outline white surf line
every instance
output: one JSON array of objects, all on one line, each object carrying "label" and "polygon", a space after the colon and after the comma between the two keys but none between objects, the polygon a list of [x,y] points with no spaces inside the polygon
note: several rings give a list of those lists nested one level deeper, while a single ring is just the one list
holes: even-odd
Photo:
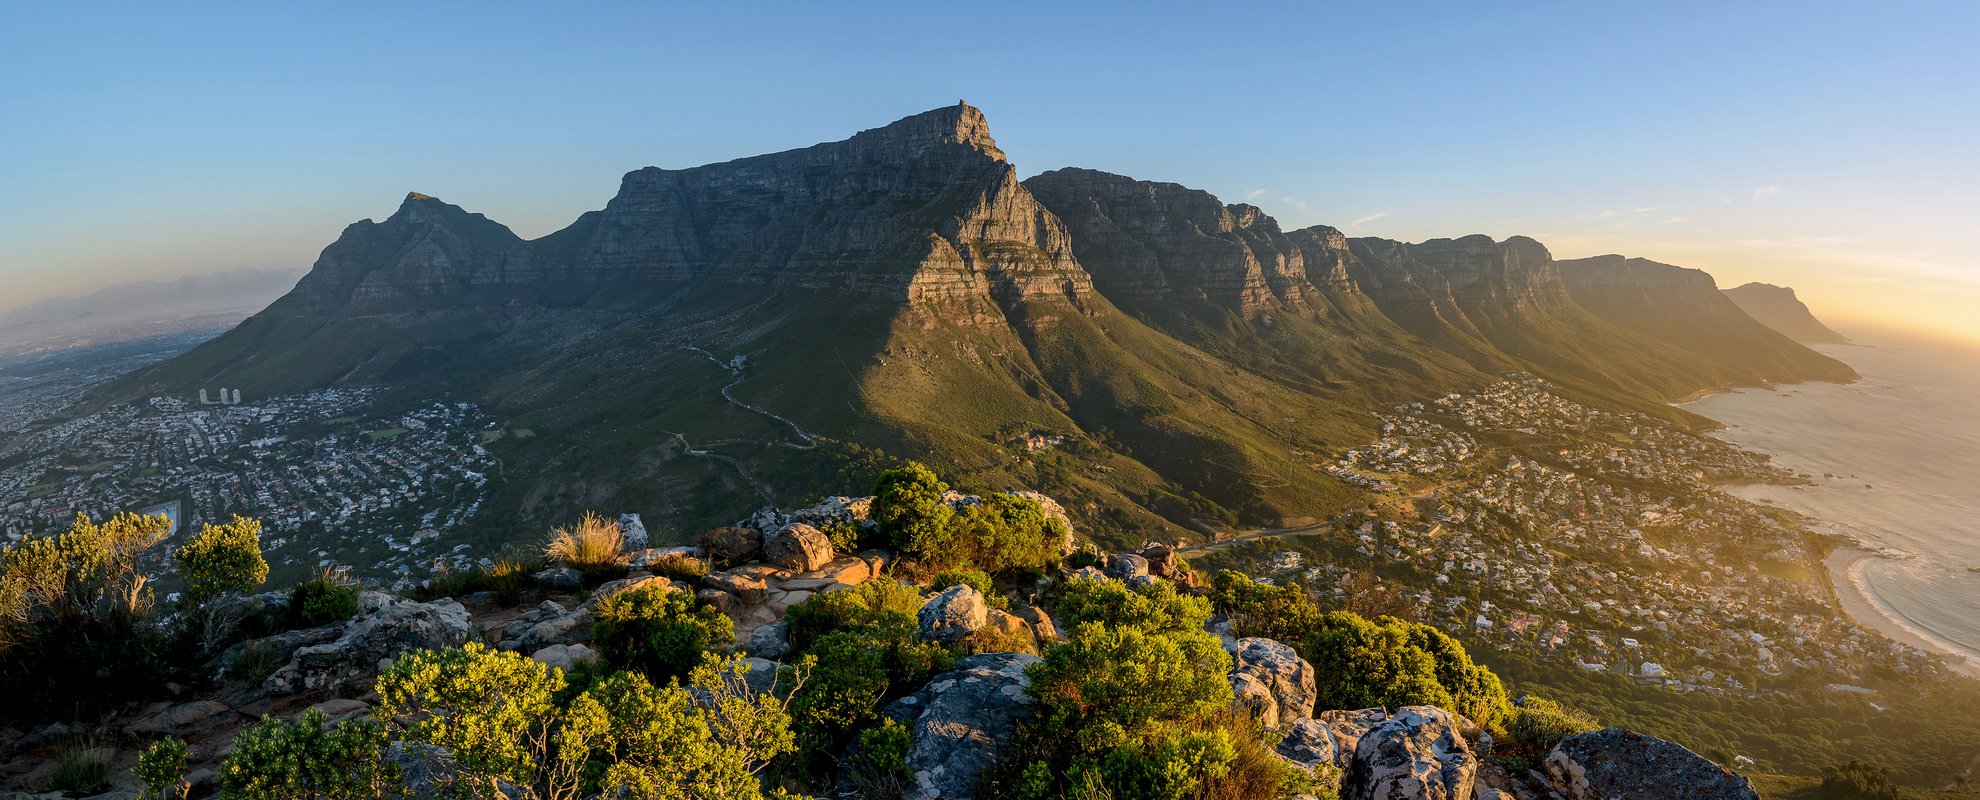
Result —
[{"label": "white surf line", "polygon": [[720,367],[729,371],[735,379],[720,389],[720,394],[733,405],[779,421],[790,427],[797,437],[803,440],[802,444],[787,442],[779,442],[778,444],[795,449],[809,450],[818,446],[818,437],[808,432],[793,420],[770,411],[736,399],[731,392],[732,387],[739,384],[744,378],[742,370],[722,361],[707,350],[691,345],[681,345],[682,349],[691,350],[703,355]]}]

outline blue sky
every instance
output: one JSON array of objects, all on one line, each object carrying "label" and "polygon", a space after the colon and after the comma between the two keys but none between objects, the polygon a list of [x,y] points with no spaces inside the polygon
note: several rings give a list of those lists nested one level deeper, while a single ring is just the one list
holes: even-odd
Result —
[{"label": "blue sky", "polygon": [[7,4],[0,7],[0,305],[121,281],[242,267],[305,265],[352,220],[388,215],[407,190],[428,192],[539,237],[604,204],[624,172],[646,165],[683,167],[832,140],[962,98],[984,109],[1000,144],[1026,175],[1071,164],[1182,183],[1260,205],[1290,227],[1326,222],[1357,234],[1416,240],[1473,233],[1534,235],[1564,258],[1617,251],[1711,270],[1725,286],[1756,279],[1796,286],[1826,318],[1901,318],[1980,336],[1980,81],[1980,3],[1658,3],[1066,4],[262,4]]}]

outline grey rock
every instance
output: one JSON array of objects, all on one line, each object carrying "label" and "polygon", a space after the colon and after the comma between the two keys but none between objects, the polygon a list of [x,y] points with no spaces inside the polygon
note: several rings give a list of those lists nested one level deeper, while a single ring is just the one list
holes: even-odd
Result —
[{"label": "grey rock", "polygon": [[426,604],[376,592],[361,592],[357,614],[345,623],[335,641],[298,648],[262,685],[271,694],[282,695],[311,691],[367,688],[384,664],[405,652],[461,646],[475,634],[471,618],[465,608],[449,597]]},{"label": "grey rock", "polygon": [[834,552],[829,539],[815,527],[802,523],[794,523],[785,526],[765,537],[762,554],[764,559],[770,563],[793,572],[807,572],[822,568],[834,560]]},{"label": "grey rock", "polygon": [[145,737],[157,737],[168,736],[185,737],[207,730],[223,726],[240,719],[240,715],[224,703],[209,699],[192,701],[163,709],[130,724],[127,730]]},{"label": "grey rock", "polygon": [[530,658],[547,666],[569,672],[583,664],[594,662],[600,659],[599,654],[584,644],[556,644],[539,649],[530,654]]},{"label": "grey rock", "polygon": [[910,726],[913,744],[906,760],[916,782],[903,796],[920,800],[973,798],[983,770],[996,764],[1005,743],[1011,741],[1023,720],[1030,716],[1034,701],[1026,691],[1030,683],[1025,670],[1042,660],[1032,655],[1011,653],[985,653],[958,660],[955,669],[932,678],[921,690],[885,707],[883,713]]},{"label": "grey rock", "polygon": [[1619,728],[1606,729],[1567,736],[1548,754],[1543,765],[1550,783],[1570,800],[1611,800],[1615,798],[1669,798],[1687,800],[1759,800],[1759,794],[1749,780],[1673,742]]},{"label": "grey rock", "polygon": [[775,660],[783,657],[789,650],[789,626],[787,621],[780,620],[755,629],[744,643],[742,650],[752,657]]},{"label": "grey rock", "polygon": [[535,573],[534,580],[539,584],[549,588],[567,590],[576,590],[581,588],[583,584],[583,575],[579,570],[566,566],[557,566]]},{"label": "grey rock", "polygon": [[268,663],[280,664],[285,662],[300,648],[332,642],[342,634],[343,622],[326,626],[289,631],[232,645],[207,665],[207,671],[216,681],[234,678],[236,665],[249,650],[254,650],[259,658],[265,658]]},{"label": "grey rock", "polygon": [[1149,574],[1149,565],[1148,560],[1139,555],[1126,553],[1112,555],[1107,561],[1107,573],[1114,578],[1125,580],[1140,576],[1145,576]]},{"label": "grey rock", "polygon": [[1283,726],[1277,752],[1286,759],[1308,767],[1318,764],[1328,764],[1345,772],[1355,753],[1360,740],[1366,733],[1388,719],[1384,709],[1375,708],[1355,711],[1330,710],[1313,717],[1297,720]]},{"label": "grey rock", "polygon": [[727,593],[743,606],[758,606],[768,600],[769,594],[768,584],[763,579],[735,572],[718,572],[703,576],[700,580],[700,587]]},{"label": "grey rock", "polygon": [[649,536],[641,518],[637,513],[625,513],[620,515],[617,520],[621,530],[623,539],[623,547],[628,551],[642,550],[649,546]]},{"label": "grey rock", "polygon": [[1290,647],[1270,639],[1253,637],[1238,640],[1232,650],[1234,668],[1231,678],[1234,688],[1251,707],[1266,727],[1276,729],[1283,723],[1312,716],[1317,693],[1315,669]]},{"label": "grey rock", "polygon": [[1462,737],[1463,719],[1447,711],[1429,706],[1409,706],[1397,710],[1395,714],[1361,737],[1342,782],[1342,800],[1473,800],[1478,761]]},{"label": "grey rock", "polygon": [[984,596],[974,588],[960,583],[943,591],[927,601],[917,614],[921,638],[947,646],[956,645],[983,630],[988,622],[988,607]]}]

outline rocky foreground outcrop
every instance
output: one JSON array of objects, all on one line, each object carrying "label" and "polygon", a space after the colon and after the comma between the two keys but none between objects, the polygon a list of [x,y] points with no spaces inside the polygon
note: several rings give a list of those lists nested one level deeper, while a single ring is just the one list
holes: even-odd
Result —
[{"label": "rocky foreground outcrop", "polygon": [[363,592],[359,594],[357,614],[340,625],[335,639],[297,648],[264,683],[264,689],[273,694],[295,694],[307,691],[367,690],[384,664],[407,652],[459,646],[469,641],[474,632],[469,612],[451,597],[426,604],[378,592]]},{"label": "rocky foreground outcrop", "polygon": [[953,670],[932,678],[923,689],[888,706],[883,713],[910,726],[913,742],[906,763],[916,782],[902,797],[917,800],[974,797],[981,774],[999,761],[1005,745],[1017,734],[1019,723],[1030,716],[1033,699],[1025,692],[1030,683],[1025,670],[1042,661],[1036,656],[1014,653],[984,653],[960,659]]},{"label": "rocky foreground outcrop", "polygon": [[1342,782],[1342,800],[1472,800],[1479,762],[1461,733],[1464,720],[1448,711],[1427,706],[1407,706],[1361,736]]},{"label": "rocky foreground outcrop", "polygon": [[1550,753],[1543,764],[1547,777],[1568,800],[1623,800],[1631,798],[1658,798],[1662,800],[1759,800],[1759,795],[1750,781],[1676,743],[1618,728],[1611,728],[1566,736]]}]

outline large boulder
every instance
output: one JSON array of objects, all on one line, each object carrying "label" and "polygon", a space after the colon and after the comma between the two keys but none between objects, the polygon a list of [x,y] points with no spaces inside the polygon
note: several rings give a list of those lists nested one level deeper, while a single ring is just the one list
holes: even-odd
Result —
[{"label": "large boulder", "polygon": [[1612,800],[1618,798],[1668,798],[1672,800],[1759,800],[1759,794],[1749,780],[1673,742],[1618,728],[1569,735],[1561,740],[1544,761],[1545,773],[1556,789],[1571,800]]},{"label": "large boulder", "polygon": [[949,646],[957,645],[985,629],[988,623],[988,604],[981,592],[965,584],[958,584],[947,589],[928,600],[917,614],[921,639]]},{"label": "large boulder", "polygon": [[888,705],[882,712],[910,726],[913,743],[906,760],[915,782],[903,795],[918,800],[974,798],[982,772],[998,762],[1004,744],[1016,736],[1020,723],[1031,714],[1033,700],[1027,693],[1027,668],[1042,661],[1035,656],[1013,653],[984,653],[960,659],[953,670],[934,677],[921,691]]},{"label": "large boulder", "polygon": [[1361,737],[1342,782],[1342,800],[1473,800],[1478,761],[1461,735],[1463,720],[1451,712],[1428,706],[1406,706]]},{"label": "large boulder", "polygon": [[584,644],[557,644],[542,648],[530,654],[530,658],[545,665],[569,673],[580,665],[598,661],[602,656]]},{"label": "large boulder", "polygon": [[763,558],[770,563],[793,572],[807,572],[820,569],[834,560],[833,546],[825,534],[813,526],[802,523],[793,523],[785,526],[765,537],[762,550]]},{"label": "large boulder", "polygon": [[262,685],[271,694],[282,695],[314,690],[366,689],[385,665],[404,652],[455,647],[465,644],[475,632],[470,615],[463,606],[449,597],[426,604],[376,592],[360,593],[357,613],[344,624],[337,639],[325,643],[298,648]]},{"label": "large boulder", "polygon": [[744,527],[719,527],[702,534],[698,539],[698,543],[712,560],[721,565],[734,565],[754,560],[761,550],[764,537],[759,529]]},{"label": "large boulder", "polygon": [[1312,716],[1317,695],[1315,669],[1290,647],[1271,639],[1253,637],[1238,640],[1231,650],[1235,666],[1230,678],[1239,699],[1252,708],[1266,728],[1278,729],[1282,724]]},{"label": "large boulder", "polygon": [[324,644],[335,640],[341,635],[342,623],[289,631],[232,645],[206,666],[206,671],[217,681],[240,677],[237,673],[246,665],[256,663],[267,665],[277,665],[287,662],[296,651],[304,647]]},{"label": "large boulder", "polygon": [[1375,708],[1355,711],[1337,710],[1324,711],[1314,717],[1296,720],[1283,726],[1277,751],[1282,757],[1309,768],[1322,764],[1330,765],[1345,772],[1355,753],[1361,738],[1388,718],[1384,709]]},{"label": "large boulder", "polygon": [[1135,578],[1149,575],[1149,565],[1148,560],[1137,554],[1123,553],[1110,556],[1107,562],[1107,575],[1125,581]]},{"label": "large boulder", "polygon": [[569,566],[554,566],[536,573],[533,577],[537,583],[548,588],[571,591],[581,589],[583,585],[583,573],[577,569]]},{"label": "large boulder", "polygon": [[624,550],[632,551],[643,550],[650,545],[649,535],[639,515],[635,513],[625,513],[619,515],[617,520],[622,533]]}]

